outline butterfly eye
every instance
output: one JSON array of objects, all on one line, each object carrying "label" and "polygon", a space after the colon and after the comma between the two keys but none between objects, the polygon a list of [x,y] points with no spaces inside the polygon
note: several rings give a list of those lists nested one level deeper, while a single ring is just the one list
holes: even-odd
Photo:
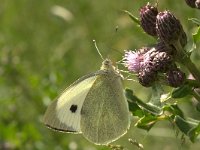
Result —
[{"label": "butterfly eye", "polygon": [[75,113],[77,109],[78,106],[73,104],[72,106],[71,104],[70,111],[73,113]]}]

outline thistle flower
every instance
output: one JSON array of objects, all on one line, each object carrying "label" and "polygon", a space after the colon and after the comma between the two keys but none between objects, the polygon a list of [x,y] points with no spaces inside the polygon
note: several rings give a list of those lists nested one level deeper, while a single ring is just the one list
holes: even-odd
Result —
[{"label": "thistle flower", "polygon": [[140,19],[141,25],[141,26],[146,33],[152,36],[157,36],[156,29],[156,17],[158,13],[158,11],[156,7],[150,5],[150,3],[146,3],[148,4],[146,5],[140,9],[140,15],[141,21]]},{"label": "thistle flower", "polygon": [[137,73],[140,84],[147,87],[151,86],[158,78],[157,77],[158,73],[163,73],[168,71],[172,65],[173,63],[173,59],[172,55],[169,54],[167,47],[164,48],[164,45],[161,45],[159,42],[158,47],[156,44],[156,46],[151,48],[149,47],[144,47],[135,52],[131,51],[125,51],[125,55],[123,59],[124,64],[128,69],[130,71]]},{"label": "thistle flower", "polygon": [[144,53],[148,51],[150,49],[146,47],[144,47],[142,48],[137,51],[133,51],[129,50],[130,51],[125,51],[125,55],[123,59],[123,60],[125,67],[127,67],[129,71],[130,71],[138,73],[141,68],[141,65],[144,60],[144,56],[143,58]]},{"label": "thistle flower", "polygon": [[166,74],[168,84],[173,87],[178,87],[182,85],[183,85],[184,81],[185,83],[186,78],[185,73],[180,70],[181,69],[176,68],[175,69],[169,70]]},{"label": "thistle flower", "polygon": [[176,18],[173,14],[168,11],[163,11],[165,12],[161,12],[157,15],[156,24],[156,29],[159,39],[163,41],[168,44],[173,44],[174,42],[178,42],[180,39],[180,42],[183,47],[185,46],[187,42],[187,38],[185,33],[184,32],[182,25],[181,25],[179,20],[177,19]]}]

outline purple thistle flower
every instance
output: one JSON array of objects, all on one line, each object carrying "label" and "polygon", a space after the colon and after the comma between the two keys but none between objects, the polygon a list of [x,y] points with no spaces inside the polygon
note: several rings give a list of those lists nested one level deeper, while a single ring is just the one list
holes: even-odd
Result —
[{"label": "purple thistle flower", "polygon": [[143,48],[142,48],[137,51],[133,51],[129,50],[130,51],[125,50],[125,55],[123,59],[123,62],[126,68],[127,66],[128,70],[133,72],[138,73],[140,70],[144,60],[144,57],[143,57],[145,53],[146,52],[150,49],[146,47],[145,47]]},{"label": "purple thistle flower", "polygon": [[141,64],[142,60],[143,62],[143,58],[142,56],[139,52],[129,51],[125,51],[124,62],[125,67],[127,67],[129,71],[138,72],[139,72]]}]

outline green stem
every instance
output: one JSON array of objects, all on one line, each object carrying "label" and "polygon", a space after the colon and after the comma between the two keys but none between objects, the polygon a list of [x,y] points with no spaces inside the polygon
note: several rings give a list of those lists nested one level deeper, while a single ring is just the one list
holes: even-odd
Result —
[{"label": "green stem", "polygon": [[182,63],[188,68],[188,69],[191,73],[198,83],[200,86],[200,73],[198,69],[196,67],[191,61],[189,58],[187,60]]},{"label": "green stem", "polygon": [[186,67],[187,67],[187,68],[196,80],[199,86],[200,86],[200,72],[191,60],[189,56],[186,52],[182,47],[180,43],[181,42],[176,42],[174,45],[177,51],[177,56],[176,61],[182,64]]}]

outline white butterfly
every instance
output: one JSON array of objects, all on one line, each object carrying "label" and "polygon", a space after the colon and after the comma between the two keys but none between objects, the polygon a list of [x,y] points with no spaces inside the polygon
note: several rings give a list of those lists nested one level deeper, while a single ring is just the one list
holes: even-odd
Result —
[{"label": "white butterfly", "polygon": [[56,130],[61,131],[75,133],[82,133],[85,138],[90,141],[96,144],[101,145],[105,145],[110,143],[116,140],[126,133],[130,125],[130,120],[129,115],[128,104],[124,94],[122,83],[122,77],[112,64],[112,63],[109,59],[105,59],[102,64],[101,69],[94,73],[89,74],[79,79],[67,88],[56,100],[51,103],[46,112],[44,116],[44,123],[49,127]]}]

